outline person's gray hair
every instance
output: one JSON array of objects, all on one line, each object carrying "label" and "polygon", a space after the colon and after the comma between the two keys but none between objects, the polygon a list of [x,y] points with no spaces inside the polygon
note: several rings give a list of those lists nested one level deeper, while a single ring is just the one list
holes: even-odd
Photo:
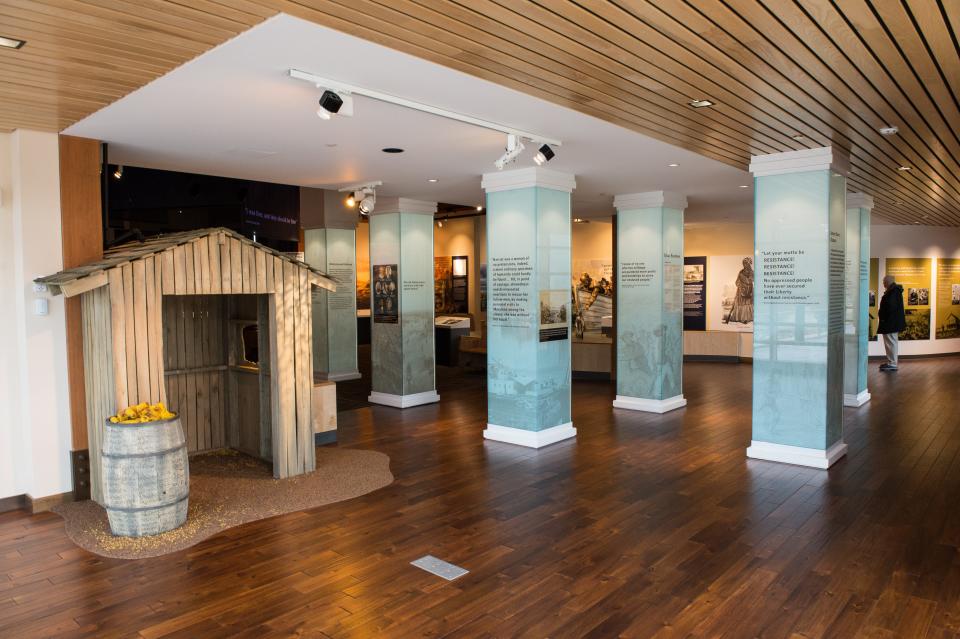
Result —
[{"label": "person's gray hair", "polygon": [[886,274],[883,279],[883,283],[891,284],[895,283],[895,280],[894,276],[890,274]]}]

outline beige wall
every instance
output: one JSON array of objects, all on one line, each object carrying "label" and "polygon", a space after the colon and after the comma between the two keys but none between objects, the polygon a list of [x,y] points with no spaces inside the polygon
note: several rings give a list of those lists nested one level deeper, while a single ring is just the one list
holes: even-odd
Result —
[{"label": "beige wall", "polygon": [[469,273],[468,311],[476,317],[479,309],[479,297],[478,293],[479,279],[478,257],[476,247],[475,217],[455,220],[444,220],[442,227],[435,225],[434,232],[434,256],[467,256]]},{"label": "beige wall", "polygon": [[684,254],[688,256],[747,255],[754,253],[754,229],[752,223],[729,223],[727,224],[687,224],[684,229]]},{"label": "beige wall", "polygon": [[613,230],[612,218],[593,219],[588,223],[572,223],[572,240],[571,251],[573,260],[588,259],[603,259],[612,261],[613,247]]}]

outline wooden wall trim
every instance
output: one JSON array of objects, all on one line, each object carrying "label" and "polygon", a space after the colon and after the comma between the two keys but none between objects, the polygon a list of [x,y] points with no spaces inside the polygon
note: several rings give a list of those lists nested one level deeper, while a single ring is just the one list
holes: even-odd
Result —
[{"label": "wooden wall trim", "polygon": [[[70,268],[101,259],[103,254],[100,169],[100,141],[62,135],[59,138],[59,158],[63,268]],[[80,450],[88,448],[87,433],[81,301],[79,297],[65,299],[68,382],[72,437],[71,450]]]}]

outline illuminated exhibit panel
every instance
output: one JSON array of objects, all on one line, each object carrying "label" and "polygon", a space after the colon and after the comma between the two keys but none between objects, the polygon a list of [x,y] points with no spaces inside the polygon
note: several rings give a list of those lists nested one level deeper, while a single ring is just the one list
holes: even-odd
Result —
[{"label": "illuminated exhibit panel", "polygon": [[936,311],[936,328],[935,335],[936,339],[949,339],[960,338],[960,259],[954,258],[939,258],[937,262],[937,281],[936,292],[937,296]]},{"label": "illuminated exhibit panel", "polygon": [[487,345],[488,349],[488,427],[484,437],[536,447],[573,436],[570,403],[571,358],[570,353],[570,296],[571,266],[570,192],[573,187],[573,177],[542,169],[522,169],[484,176],[484,187],[487,191],[488,253]]},{"label": "illuminated exhibit panel", "polygon": [[867,373],[869,318],[868,312],[869,294],[870,212],[873,204],[872,199],[862,194],[848,194],[847,201],[845,247],[845,296],[844,319],[844,404],[850,406],[860,406],[871,398],[867,388]]},{"label": "illuminated exhibit panel", "polygon": [[682,392],[683,321],[683,212],[687,201],[682,195],[660,192],[618,196],[615,202],[618,212],[617,237],[617,396],[614,407],[662,413],[686,405]]},{"label": "illuminated exhibit panel", "polygon": [[756,176],[755,204],[756,280],[753,370],[753,442],[748,452],[750,456],[826,468],[846,452],[842,439],[842,378],[843,370],[845,179],[836,167],[840,162],[829,147],[805,152],[793,152],[755,158],[751,168]]},{"label": "illuminated exhibit panel", "polygon": [[400,408],[438,401],[435,380],[433,261],[433,216],[437,204],[399,198],[382,199],[370,217],[371,296],[372,325],[371,329],[372,389],[370,401]]},{"label": "illuminated exhibit panel", "polygon": [[313,300],[313,341],[314,367],[319,377],[327,380],[338,381],[358,378],[356,303],[356,231],[352,229],[327,228],[306,230],[304,234],[306,262],[327,273],[337,284],[336,292],[318,291]]}]

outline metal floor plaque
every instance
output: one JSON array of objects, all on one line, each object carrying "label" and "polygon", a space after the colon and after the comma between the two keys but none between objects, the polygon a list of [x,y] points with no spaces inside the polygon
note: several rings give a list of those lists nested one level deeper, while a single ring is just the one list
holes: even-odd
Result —
[{"label": "metal floor plaque", "polygon": [[439,559],[431,555],[427,555],[410,563],[410,564],[450,581],[454,580],[468,573],[469,571],[445,561]]}]

